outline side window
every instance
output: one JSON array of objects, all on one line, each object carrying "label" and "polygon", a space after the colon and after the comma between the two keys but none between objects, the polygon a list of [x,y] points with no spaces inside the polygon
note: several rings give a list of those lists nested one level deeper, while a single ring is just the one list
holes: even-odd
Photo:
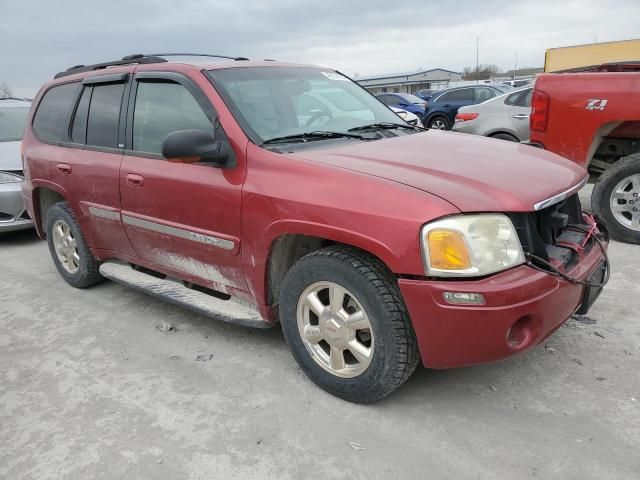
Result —
[{"label": "side window", "polygon": [[528,90],[524,92],[522,96],[519,99],[517,104],[518,106],[527,107],[531,107],[531,101],[533,89],[528,89]]},{"label": "side window", "polygon": [[92,146],[118,148],[118,129],[122,99],[125,83],[113,83],[111,84],[100,84],[93,87],[88,113],[86,135],[86,144]]},{"label": "side window", "polygon": [[133,121],[133,150],[148,153],[161,154],[162,142],[167,135],[176,131],[188,129],[199,129],[213,132],[213,125],[196,101],[186,88],[179,84],[171,82],[143,81],[138,82]]},{"label": "side window", "polygon": [[480,103],[495,97],[498,94],[492,89],[484,87],[474,89],[475,97],[476,102]]},{"label": "side window", "polygon": [[437,97],[434,101],[437,102],[445,102],[450,100],[450,96],[452,92],[446,92],[448,93],[444,93]]},{"label": "side window", "polygon": [[82,144],[86,143],[87,120],[89,105],[92,89],[91,87],[84,87],[80,100],[77,107],[73,122],[71,136],[72,142]]},{"label": "side window", "polygon": [[76,101],[79,90],[82,85],[78,82],[74,82],[53,87],[46,92],[37,109],[33,123],[33,127],[34,131],[39,138],[46,141],[64,141],[68,140],[68,135],[69,117]]},{"label": "side window", "polygon": [[510,105],[517,105],[518,101],[520,98],[522,94],[522,92],[516,92],[507,96],[505,100],[504,101],[505,104]]}]

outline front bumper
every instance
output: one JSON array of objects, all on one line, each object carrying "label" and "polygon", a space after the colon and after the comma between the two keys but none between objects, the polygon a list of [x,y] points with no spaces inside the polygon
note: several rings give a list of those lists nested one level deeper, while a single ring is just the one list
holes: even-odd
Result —
[{"label": "front bumper", "polygon": [[5,183],[0,185],[0,232],[6,232],[31,228],[33,227],[33,223],[25,209],[21,191],[21,183]]},{"label": "front bumper", "polygon": [[[507,271],[478,280],[460,281],[427,281],[400,279],[399,284],[414,327],[424,366],[431,368],[452,368],[497,361],[528,350],[541,342],[563,324],[581,305],[584,287],[534,269],[524,264]],[[605,260],[601,250],[594,246],[571,271],[567,273],[581,280],[585,279]],[[463,292],[480,293],[485,297],[486,305],[450,305],[444,299],[443,292]]]}]

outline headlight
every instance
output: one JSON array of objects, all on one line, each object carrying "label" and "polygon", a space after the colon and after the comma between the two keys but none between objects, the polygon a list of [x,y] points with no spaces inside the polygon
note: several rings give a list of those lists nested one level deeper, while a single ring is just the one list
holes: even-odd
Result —
[{"label": "headlight", "polygon": [[0,184],[7,183],[20,183],[24,181],[24,178],[18,175],[13,174],[5,172],[0,172]]},{"label": "headlight", "polygon": [[453,277],[466,277],[488,275],[524,263],[524,254],[517,234],[510,219],[502,214],[474,214],[454,216],[432,222],[423,226],[421,232],[421,238],[426,274],[430,276]]}]

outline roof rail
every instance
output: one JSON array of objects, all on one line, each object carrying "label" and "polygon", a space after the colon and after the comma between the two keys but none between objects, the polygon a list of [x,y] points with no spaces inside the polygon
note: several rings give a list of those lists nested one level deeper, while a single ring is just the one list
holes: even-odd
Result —
[{"label": "roof rail", "polygon": [[196,56],[227,59],[238,61],[248,61],[249,58],[237,56],[238,57],[227,56],[215,54],[193,53],[155,53],[153,54],[149,54],[144,56],[160,57],[177,56]]},{"label": "roof rail", "polygon": [[237,61],[245,61],[250,59],[243,57],[234,57],[214,54],[192,53],[160,53],[156,54],[134,54],[128,55],[119,60],[89,65],[75,65],[62,72],[57,73],[54,77],[56,79],[73,74],[92,71],[114,66],[133,64],[143,64],[167,62],[165,57],[176,56],[199,56],[204,57],[219,58]]},{"label": "roof rail", "polygon": [[139,54],[124,56],[123,59],[114,61],[88,65],[76,65],[62,72],[57,73],[54,77],[55,79],[79,73],[103,69],[114,66],[134,64],[145,64],[166,62],[166,59],[156,56],[151,56]]}]

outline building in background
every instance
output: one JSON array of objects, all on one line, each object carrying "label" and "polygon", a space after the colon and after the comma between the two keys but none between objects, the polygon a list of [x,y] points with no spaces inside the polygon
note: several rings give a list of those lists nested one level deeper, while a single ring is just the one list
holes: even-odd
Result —
[{"label": "building in background", "polygon": [[457,82],[462,80],[462,73],[439,68],[430,69],[431,70],[404,73],[381,75],[362,77],[354,79],[360,84],[374,94],[385,93],[414,93],[420,90],[425,89],[440,90],[448,87],[451,82]]},{"label": "building in background", "polygon": [[640,39],[608,42],[553,48],[547,50],[545,56],[545,72],[557,72],[586,69],[607,63],[640,61]]}]

